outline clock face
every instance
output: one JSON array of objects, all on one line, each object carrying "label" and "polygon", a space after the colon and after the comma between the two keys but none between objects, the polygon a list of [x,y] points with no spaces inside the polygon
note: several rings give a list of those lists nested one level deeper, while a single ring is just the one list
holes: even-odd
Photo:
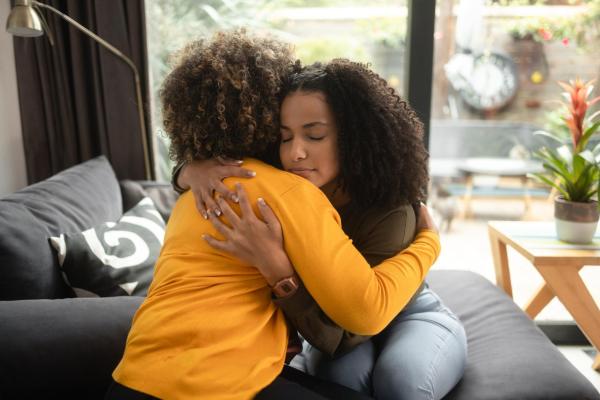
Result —
[{"label": "clock face", "polygon": [[507,105],[514,97],[518,88],[518,79],[514,62],[510,58],[497,53],[489,53],[476,56],[466,85],[461,88],[460,93],[465,102],[474,108],[483,111],[491,111],[500,109]]}]

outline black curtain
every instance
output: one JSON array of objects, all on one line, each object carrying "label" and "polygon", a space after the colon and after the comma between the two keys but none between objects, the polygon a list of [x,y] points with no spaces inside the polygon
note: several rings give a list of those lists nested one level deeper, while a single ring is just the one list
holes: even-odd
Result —
[{"label": "black curtain", "polygon": [[[50,11],[39,8],[54,35],[54,47],[50,45],[47,37],[27,38],[15,37],[14,44],[23,137],[28,180],[30,184],[44,179],[59,171],[104,153],[109,159],[119,179],[145,179],[145,173],[141,134],[133,72],[127,64],[90,38]],[[134,61],[140,74],[145,115],[148,116],[148,75],[144,10],[144,0],[41,0],[66,14],[104,39]],[[147,132],[150,132],[150,119],[146,117]]]}]

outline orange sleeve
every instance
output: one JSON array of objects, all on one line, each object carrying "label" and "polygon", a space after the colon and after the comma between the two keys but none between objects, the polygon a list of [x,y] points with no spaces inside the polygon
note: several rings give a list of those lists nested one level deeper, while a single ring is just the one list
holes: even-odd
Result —
[{"label": "orange sleeve", "polygon": [[341,229],[339,216],[321,192],[307,185],[298,185],[284,194],[279,202],[271,204],[281,223],[284,235],[284,246],[291,261],[309,292],[329,317],[341,327],[357,334],[374,335],[381,331],[400,311],[408,302],[439,255],[440,247],[439,237],[434,231],[426,230],[419,232],[410,247],[372,268]]}]

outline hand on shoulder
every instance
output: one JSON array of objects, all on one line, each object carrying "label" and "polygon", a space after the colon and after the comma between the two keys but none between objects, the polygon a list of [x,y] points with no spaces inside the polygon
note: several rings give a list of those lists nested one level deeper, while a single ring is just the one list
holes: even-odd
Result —
[{"label": "hand on shoulder", "polygon": [[417,229],[419,231],[426,229],[436,231],[434,232],[439,233],[438,229],[429,211],[427,206],[421,202],[420,204],[418,220]]}]

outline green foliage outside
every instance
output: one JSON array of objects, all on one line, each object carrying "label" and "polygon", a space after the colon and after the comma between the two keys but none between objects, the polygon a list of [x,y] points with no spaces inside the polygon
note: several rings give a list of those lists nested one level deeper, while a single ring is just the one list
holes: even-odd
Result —
[{"label": "green foliage outside", "polygon": [[[169,57],[175,51],[181,48],[187,43],[192,40],[210,36],[214,31],[234,28],[243,26],[251,30],[270,30],[269,26],[261,16],[268,13],[273,8],[274,2],[269,0],[206,0],[201,2],[193,0],[146,0],[147,35],[149,62],[151,66],[151,88],[155,101],[158,101],[158,93],[163,79],[170,69]],[[169,180],[172,164],[168,156],[169,141],[160,128],[162,119],[160,105],[154,104],[152,108],[152,118],[157,137],[155,142],[158,148],[156,160],[158,167],[158,178]]]},{"label": "green foliage outside", "polygon": [[391,18],[373,18],[357,21],[357,26],[360,32],[362,32],[373,42],[389,48],[398,48],[404,46],[406,35],[406,31],[407,27],[406,22],[406,18],[402,18],[398,17],[394,18],[390,17]]},{"label": "green foliage outside", "polygon": [[545,17],[517,20],[508,27],[509,34],[516,39],[532,39],[541,42],[548,42],[559,40],[566,44],[572,42],[576,44],[579,48],[584,49],[600,37],[600,0],[588,0],[582,3],[586,5],[586,10],[572,17],[566,18],[562,17],[556,18],[549,18]]},{"label": "green foliage outside", "polygon": [[[390,6],[391,0],[371,0],[367,5],[364,1],[354,0],[176,0],[146,0],[146,10],[149,60],[151,67],[151,88],[154,100],[158,102],[158,95],[163,78],[170,69],[169,59],[171,54],[185,45],[189,41],[203,37],[209,37],[214,31],[244,27],[249,30],[272,34],[290,42],[295,42],[297,56],[305,63],[310,63],[340,57],[366,62],[369,57],[368,49],[360,40],[350,36],[341,37],[337,36],[315,39],[301,39],[285,32],[285,21],[275,21],[270,14],[274,11],[284,8],[331,7],[365,7]],[[397,19],[392,21],[371,21],[359,28],[358,37],[362,34],[369,40],[380,41],[391,45],[403,40],[406,27]],[[169,141],[160,128],[162,119],[159,104],[152,104],[152,116],[158,149],[158,179],[169,179],[172,164],[168,156]],[[400,0],[392,5],[403,6],[407,2]]]},{"label": "green foliage outside", "polygon": [[368,62],[369,58],[369,54],[364,46],[351,38],[343,37],[336,37],[325,40],[321,39],[308,39],[300,41],[296,45],[296,56],[305,64],[310,64],[319,61],[321,62],[330,60],[334,58],[348,58],[354,61],[364,62]]}]

